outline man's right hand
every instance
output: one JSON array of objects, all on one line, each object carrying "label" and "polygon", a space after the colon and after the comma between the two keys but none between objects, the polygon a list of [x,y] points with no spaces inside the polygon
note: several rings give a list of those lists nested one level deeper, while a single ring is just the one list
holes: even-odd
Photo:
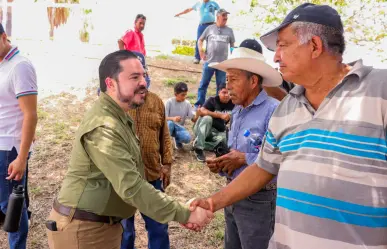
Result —
[{"label": "man's right hand", "polygon": [[206,54],[202,51],[199,53],[200,55],[201,60],[205,61],[206,59]]},{"label": "man's right hand", "polygon": [[217,162],[213,159],[207,159],[206,161],[206,165],[210,170],[213,173],[220,173],[222,169]]},{"label": "man's right hand", "polygon": [[198,207],[208,210],[209,210],[214,213],[215,211],[215,209],[213,201],[211,198],[198,198],[189,201],[190,209],[192,211],[193,211]]},{"label": "man's right hand", "polygon": [[181,117],[179,116],[177,116],[173,118],[173,121],[177,123],[181,121]]}]

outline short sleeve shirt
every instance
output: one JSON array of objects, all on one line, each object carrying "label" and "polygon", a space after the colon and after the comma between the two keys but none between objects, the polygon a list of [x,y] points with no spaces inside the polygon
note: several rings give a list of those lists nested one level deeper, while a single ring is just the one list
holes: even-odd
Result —
[{"label": "short sleeve shirt", "polygon": [[37,95],[38,91],[36,73],[34,67],[28,59],[19,54],[19,51],[17,47],[13,47],[0,63],[0,150],[10,151],[14,146],[18,152],[20,148],[23,118],[23,114],[19,106],[18,98],[29,95]]},{"label": "short sleeve shirt", "polygon": [[195,11],[199,11],[200,19],[200,24],[209,23],[215,22],[215,11],[219,10],[220,8],[218,4],[216,2],[212,1],[205,2],[201,1],[199,1],[192,7]]},{"label": "short sleeve shirt", "polygon": [[207,57],[206,62],[210,63],[215,62],[222,62],[228,58],[230,44],[231,45],[235,43],[235,37],[233,31],[230,27],[226,26],[222,27],[219,27],[215,24],[207,27],[203,33],[200,39],[204,39],[207,43],[206,54]]},{"label": "short sleeve shirt", "polygon": [[387,202],[387,143],[386,139],[387,127],[387,71],[364,66],[361,60],[351,64],[352,69],[346,76],[326,97],[316,111],[305,97],[305,89],[301,86],[296,86],[278,107],[271,118],[264,142],[256,165],[277,176],[277,201],[275,230],[268,249],[286,248],[291,249],[308,249],[345,248],[349,249],[366,248],[387,248]]}]

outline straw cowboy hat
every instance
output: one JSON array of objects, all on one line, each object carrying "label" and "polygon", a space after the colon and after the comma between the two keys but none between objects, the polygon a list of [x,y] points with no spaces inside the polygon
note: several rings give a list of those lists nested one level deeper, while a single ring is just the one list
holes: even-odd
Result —
[{"label": "straw cowboy hat", "polygon": [[280,86],[283,81],[281,74],[271,66],[265,62],[265,58],[262,54],[262,48],[256,40],[248,39],[241,43],[240,47],[234,49],[228,59],[222,62],[218,63],[210,63],[208,66],[222,71],[226,71],[228,69],[238,69],[247,71],[253,73],[257,74],[263,77],[262,86],[273,87]]}]

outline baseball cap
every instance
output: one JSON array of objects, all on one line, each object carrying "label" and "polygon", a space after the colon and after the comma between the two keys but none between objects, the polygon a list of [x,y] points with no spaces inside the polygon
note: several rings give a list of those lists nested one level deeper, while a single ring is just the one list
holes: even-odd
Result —
[{"label": "baseball cap", "polygon": [[217,15],[221,15],[225,13],[227,14],[231,14],[229,12],[222,8],[218,10]]},{"label": "baseball cap", "polygon": [[242,42],[239,47],[242,47],[247,48],[253,50],[262,54],[262,47],[257,40],[253,39],[246,39],[243,41]]},{"label": "baseball cap", "polygon": [[5,32],[2,24],[0,22],[0,34],[3,34]]},{"label": "baseball cap", "polygon": [[327,5],[317,5],[310,3],[304,3],[294,9],[287,15],[283,21],[278,27],[263,35],[260,38],[262,42],[269,50],[274,51],[276,47],[278,32],[283,28],[294,22],[308,22],[322,25],[332,27],[344,32],[343,26],[340,15],[336,10],[331,7]]}]

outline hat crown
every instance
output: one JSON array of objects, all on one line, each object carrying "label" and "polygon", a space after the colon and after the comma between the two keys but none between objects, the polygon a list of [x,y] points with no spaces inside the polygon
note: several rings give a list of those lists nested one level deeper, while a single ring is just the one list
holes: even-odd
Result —
[{"label": "hat crown", "polygon": [[237,47],[239,48],[235,48],[230,56],[230,59],[243,58],[247,58],[259,60],[265,62],[265,60],[264,56],[260,53],[254,50],[248,48],[242,47]]}]

